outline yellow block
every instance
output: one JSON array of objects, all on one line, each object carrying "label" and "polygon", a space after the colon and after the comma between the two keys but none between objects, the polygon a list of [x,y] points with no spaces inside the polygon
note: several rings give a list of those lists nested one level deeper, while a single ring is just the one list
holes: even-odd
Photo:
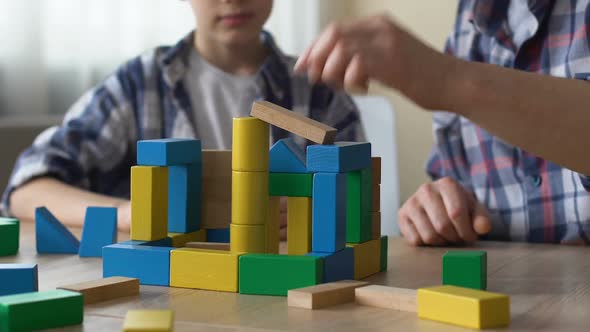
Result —
[{"label": "yellow block", "polygon": [[280,197],[269,197],[269,215],[266,226],[266,243],[267,247],[266,252],[268,253],[279,254],[280,234]]},{"label": "yellow block", "polygon": [[168,205],[168,169],[165,167],[141,166],[135,166],[131,168],[131,240],[151,241],[163,239],[167,236],[168,220],[167,221]]},{"label": "yellow block", "polygon": [[288,197],[288,208],[287,212],[288,220],[287,237],[288,255],[304,255],[312,251],[311,241],[312,239],[312,198],[308,197]]},{"label": "yellow block", "polygon": [[348,247],[352,247],[354,251],[354,275],[356,280],[360,280],[376,273],[380,272],[380,258],[381,254],[380,250],[381,244],[380,238],[376,240],[371,240],[363,243],[355,244],[351,243],[346,245]]},{"label": "yellow block", "polygon": [[510,321],[510,299],[506,295],[471,289],[453,286],[438,286],[426,288],[418,289],[417,295],[418,311],[418,317],[458,325],[470,328],[475,328],[479,329],[500,327],[509,325]]},{"label": "yellow block", "polygon": [[207,233],[205,229],[201,229],[201,230],[189,233],[168,233],[168,237],[170,237],[172,241],[172,246],[177,248],[184,247],[187,242],[207,242],[207,236],[206,238]]},{"label": "yellow block", "polygon": [[232,150],[232,169],[236,171],[255,172],[268,172],[269,168],[269,147],[270,133],[268,123],[262,121],[256,118],[249,117],[243,118],[233,118],[233,125]]},{"label": "yellow block", "polygon": [[237,225],[232,223],[230,226],[230,251],[238,253],[266,253],[266,225]]},{"label": "yellow block", "polygon": [[127,312],[123,328],[123,332],[172,332],[173,328],[174,312],[170,310],[131,310]]},{"label": "yellow block", "polygon": [[232,223],[242,225],[265,225],[268,217],[269,193],[269,172],[244,172],[232,171]]},{"label": "yellow block", "polygon": [[170,266],[170,286],[230,292],[238,292],[238,259],[241,254],[225,251],[187,248],[176,249],[171,251]]}]

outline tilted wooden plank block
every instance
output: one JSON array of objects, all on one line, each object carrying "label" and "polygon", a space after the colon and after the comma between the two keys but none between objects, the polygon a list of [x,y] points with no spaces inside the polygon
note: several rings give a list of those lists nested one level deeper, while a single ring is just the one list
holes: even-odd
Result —
[{"label": "tilted wooden plank block", "polygon": [[291,307],[297,307],[309,309],[317,309],[355,301],[355,288],[368,285],[368,282],[349,280],[344,280],[342,281],[328,283],[302,288],[291,290],[288,291],[288,305]]},{"label": "tilted wooden plank block", "polygon": [[121,277],[110,277],[97,280],[69,285],[58,287],[60,289],[78,292],[84,294],[84,304],[91,304],[128,296],[137,295],[139,294],[139,279],[135,278]]},{"label": "tilted wooden plank block", "polygon": [[358,288],[355,290],[356,302],[361,305],[411,312],[417,312],[416,302],[417,304],[417,291],[412,289],[399,288],[377,285],[372,285],[364,287]]},{"label": "tilted wooden plank block", "polygon": [[200,249],[215,250],[222,250],[229,251],[230,249],[230,245],[229,243],[207,242],[190,242],[186,243],[185,247],[190,248]]}]

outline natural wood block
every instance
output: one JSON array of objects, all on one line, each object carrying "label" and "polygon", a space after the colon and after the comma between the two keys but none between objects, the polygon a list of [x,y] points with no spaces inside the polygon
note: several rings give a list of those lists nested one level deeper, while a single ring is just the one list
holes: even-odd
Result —
[{"label": "natural wood block", "polygon": [[383,286],[379,285],[371,285],[365,287],[357,288],[355,291],[356,302],[361,305],[411,312],[417,312],[416,302],[417,304],[417,291],[413,289],[409,289]]},{"label": "natural wood block", "polygon": [[230,246],[232,252],[245,253],[266,253],[266,225],[238,225],[232,223],[230,226]]},{"label": "natural wood block", "polygon": [[153,241],[162,239],[167,236],[168,226],[167,218],[168,208],[168,169],[165,167],[147,166],[135,166],[131,168],[131,208],[132,212],[131,235],[131,240]]},{"label": "natural wood block", "polygon": [[126,315],[123,328],[123,332],[172,332],[174,323],[174,312],[170,310],[129,310]]},{"label": "natural wood block", "polygon": [[195,232],[187,233],[168,233],[168,236],[171,240],[172,246],[177,248],[186,246],[186,243],[191,242],[203,242],[207,241],[207,233],[205,229],[200,230]]},{"label": "natural wood block", "polygon": [[222,229],[229,228],[231,221],[231,206],[232,184],[232,150],[203,150],[202,154],[203,162],[202,195],[202,203],[201,228],[210,229]]},{"label": "natural wood block", "polygon": [[372,212],[372,238],[373,240],[380,239],[381,237],[381,213],[379,212]]},{"label": "natural wood block", "polygon": [[266,226],[266,245],[267,247],[266,252],[268,253],[279,254],[280,236],[280,220],[281,216],[280,211],[280,197],[269,197],[269,207],[268,211],[269,215]]},{"label": "natural wood block", "polygon": [[222,250],[229,251],[230,249],[230,245],[229,243],[209,242],[189,242],[185,244],[185,247],[190,248],[198,249],[217,250]]},{"label": "natural wood block", "polygon": [[[202,220],[202,228],[207,229],[228,229],[231,222],[231,201],[226,202],[214,201],[210,201],[206,199],[203,201]],[[231,197],[231,186],[228,191]]]},{"label": "natural wood block", "polygon": [[355,289],[358,287],[362,287],[368,285],[368,282],[349,280],[344,280],[342,281],[327,283],[288,291],[288,305],[291,307],[296,307],[310,309],[317,309],[355,301]]},{"label": "natural wood block", "polygon": [[171,251],[170,280],[170,286],[177,287],[200,289],[230,292],[238,292],[238,259],[241,254],[223,250],[211,250],[188,248],[182,248]]},{"label": "natural wood block", "polygon": [[288,254],[291,255],[304,255],[312,251],[312,198],[308,197],[288,197],[288,208],[287,212],[288,218],[287,236]]},{"label": "natural wood block", "polygon": [[297,135],[301,136],[309,140],[319,144],[332,144],[337,133],[337,129],[326,125],[297,113],[266,101],[254,102],[250,115]]},{"label": "natural wood block", "polygon": [[371,207],[371,211],[375,212],[377,211],[381,211],[380,207],[381,205],[381,185],[377,184],[376,186],[375,183],[372,187],[372,196],[371,201],[372,199]]},{"label": "natural wood block", "polygon": [[265,225],[268,217],[269,191],[269,172],[244,172],[232,171],[232,224],[247,225]]},{"label": "natural wood block", "polygon": [[137,295],[139,294],[139,279],[135,278],[119,277],[108,277],[108,278],[58,287],[58,289],[62,289],[82,293],[84,296],[84,304],[91,304],[128,296]]},{"label": "natural wood block", "polygon": [[232,170],[244,172],[269,172],[269,156],[270,134],[268,123],[251,117],[245,118],[233,118],[232,154]]},{"label": "natural wood block", "polygon": [[381,157],[372,157],[371,160],[371,167],[373,179],[373,185],[377,185],[381,184],[381,180],[382,176],[381,174],[382,170],[381,163]]},{"label": "natural wood block", "polygon": [[230,177],[232,169],[232,150],[203,150],[202,153],[203,178],[220,177]]}]

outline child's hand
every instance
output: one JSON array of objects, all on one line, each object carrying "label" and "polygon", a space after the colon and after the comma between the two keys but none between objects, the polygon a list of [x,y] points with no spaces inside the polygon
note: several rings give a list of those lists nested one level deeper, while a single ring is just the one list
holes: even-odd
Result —
[{"label": "child's hand", "polygon": [[476,241],[478,234],[487,234],[491,228],[491,222],[486,208],[480,203],[455,180],[448,177],[434,182],[422,185],[413,196],[407,200],[398,213],[400,231],[408,242],[414,245],[443,245],[453,243],[470,243]]},{"label": "child's hand", "polygon": [[120,231],[129,232],[131,227],[131,202],[129,201],[125,201],[120,204],[119,204],[117,208],[118,220],[118,230]]}]

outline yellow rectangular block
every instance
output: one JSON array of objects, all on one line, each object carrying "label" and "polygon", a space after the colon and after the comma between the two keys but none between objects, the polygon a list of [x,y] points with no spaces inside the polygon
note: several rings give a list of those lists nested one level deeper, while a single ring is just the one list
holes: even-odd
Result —
[{"label": "yellow rectangular block", "polygon": [[357,244],[347,243],[347,247],[352,247],[354,252],[354,275],[356,280],[363,279],[380,271],[380,255],[381,239],[373,240]]},{"label": "yellow rectangular block", "polygon": [[269,193],[269,172],[244,172],[232,171],[232,224],[247,225],[265,225],[268,217]]},{"label": "yellow rectangular block", "polygon": [[177,248],[185,246],[187,242],[207,242],[207,234],[205,229],[201,229],[201,230],[189,233],[168,233],[168,237],[170,237],[172,241],[172,246]]},{"label": "yellow rectangular block", "polygon": [[308,197],[288,197],[287,214],[288,221],[287,234],[287,239],[288,255],[304,255],[312,251],[311,241],[312,239],[312,198]]},{"label": "yellow rectangular block", "polygon": [[232,150],[232,170],[246,172],[268,172],[269,168],[269,153],[270,135],[269,124],[256,118],[250,117],[234,118],[233,123]]},{"label": "yellow rectangular block", "polygon": [[266,225],[237,225],[232,223],[230,226],[230,249],[232,252],[243,253],[266,253]]},{"label": "yellow rectangular block", "polygon": [[170,310],[129,310],[126,315],[123,328],[123,332],[172,332],[173,330],[174,312]]},{"label": "yellow rectangular block", "polygon": [[167,218],[168,210],[168,169],[165,167],[141,166],[134,166],[131,169],[131,240],[150,241],[164,239],[167,235],[168,222]]},{"label": "yellow rectangular block", "polygon": [[280,197],[269,197],[269,215],[266,226],[266,252],[268,253],[279,254],[280,234]]},{"label": "yellow rectangular block", "polygon": [[175,287],[189,288],[230,292],[238,292],[238,259],[241,254],[225,251],[187,248],[176,249],[171,251],[170,266],[170,286]]},{"label": "yellow rectangular block", "polygon": [[475,328],[479,329],[500,327],[509,325],[510,321],[510,301],[507,295],[447,285],[418,289],[417,301],[418,303],[418,317],[457,325],[470,328]]}]

